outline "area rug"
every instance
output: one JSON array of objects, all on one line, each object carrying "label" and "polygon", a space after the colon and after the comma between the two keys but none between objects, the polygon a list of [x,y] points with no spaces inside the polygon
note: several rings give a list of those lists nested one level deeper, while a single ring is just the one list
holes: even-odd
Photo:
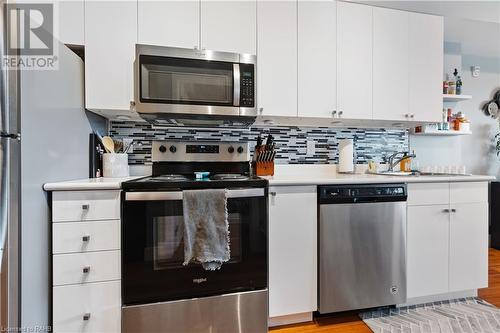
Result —
[{"label": "area rug", "polygon": [[479,298],[464,298],[449,301],[437,302],[398,308],[388,308],[362,313],[360,315],[361,319],[368,325],[373,332],[378,333],[488,333],[500,332],[500,309]]}]

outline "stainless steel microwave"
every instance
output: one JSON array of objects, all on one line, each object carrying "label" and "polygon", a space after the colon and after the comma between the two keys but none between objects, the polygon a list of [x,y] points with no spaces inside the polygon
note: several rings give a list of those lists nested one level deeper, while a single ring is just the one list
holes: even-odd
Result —
[{"label": "stainless steel microwave", "polygon": [[257,114],[255,94],[256,90],[255,69],[256,59],[254,55],[241,54],[203,50],[143,45],[137,44],[136,48],[135,71],[135,109],[145,119],[155,123],[168,122],[176,122],[180,125],[218,124],[230,119],[244,123],[253,123]]}]

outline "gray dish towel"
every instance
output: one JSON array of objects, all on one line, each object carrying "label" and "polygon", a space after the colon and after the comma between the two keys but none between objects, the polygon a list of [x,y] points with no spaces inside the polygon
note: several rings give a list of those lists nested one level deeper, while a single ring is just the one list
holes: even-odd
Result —
[{"label": "gray dish towel", "polygon": [[191,262],[201,263],[205,270],[215,270],[220,269],[221,265],[230,260],[229,232],[226,191],[225,189],[211,189],[207,190],[187,190],[183,191],[184,242],[184,265],[188,265]]}]

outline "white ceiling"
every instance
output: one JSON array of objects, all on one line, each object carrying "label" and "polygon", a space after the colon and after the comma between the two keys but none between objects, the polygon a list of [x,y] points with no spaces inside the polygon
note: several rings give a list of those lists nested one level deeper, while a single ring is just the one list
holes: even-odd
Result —
[{"label": "white ceiling", "polygon": [[397,9],[419,12],[440,15],[448,17],[461,18],[489,22],[500,23],[500,0],[484,1],[430,1],[426,0],[418,1],[385,1],[367,0],[357,1],[351,0],[354,2],[368,3],[373,5]]}]

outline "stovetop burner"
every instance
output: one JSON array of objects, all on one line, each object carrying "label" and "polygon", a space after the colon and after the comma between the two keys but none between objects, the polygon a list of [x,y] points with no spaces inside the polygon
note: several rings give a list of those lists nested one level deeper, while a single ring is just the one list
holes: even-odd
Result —
[{"label": "stovetop burner", "polygon": [[152,177],[149,179],[150,181],[159,182],[180,181],[185,181],[189,180],[189,178],[183,175],[177,174],[167,174],[165,175],[159,175],[161,176]]},{"label": "stovetop burner", "polygon": [[250,177],[246,175],[240,174],[229,173],[227,174],[217,174],[213,176],[212,177],[213,180],[248,180]]}]

